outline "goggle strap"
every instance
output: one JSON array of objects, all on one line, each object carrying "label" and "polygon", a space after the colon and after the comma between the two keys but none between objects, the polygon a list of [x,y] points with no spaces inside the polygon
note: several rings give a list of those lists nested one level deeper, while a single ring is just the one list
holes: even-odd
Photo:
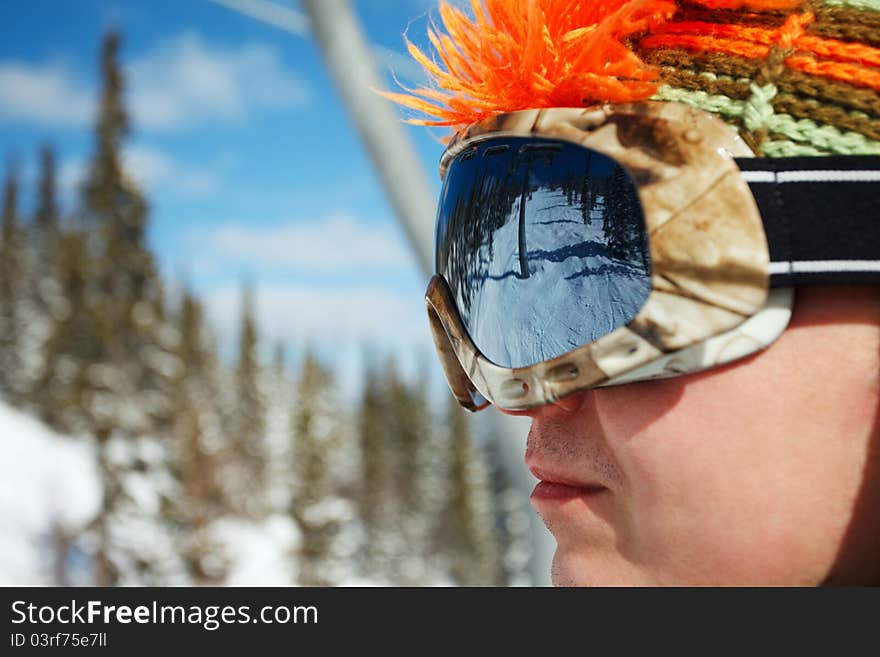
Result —
[{"label": "goggle strap", "polygon": [[736,160],[753,193],[762,217],[769,245],[770,259],[771,287],[838,284],[880,284],[880,156],[828,156],[826,157],[744,158]]}]

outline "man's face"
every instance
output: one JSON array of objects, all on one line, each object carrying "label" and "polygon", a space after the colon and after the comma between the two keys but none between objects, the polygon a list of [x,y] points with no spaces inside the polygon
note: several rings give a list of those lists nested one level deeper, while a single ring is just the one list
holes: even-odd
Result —
[{"label": "man's face", "polygon": [[533,418],[525,462],[539,479],[568,485],[540,484],[531,501],[558,542],[552,577],[557,585],[813,585],[828,580],[861,583],[880,581],[880,401],[880,288],[830,288],[799,291],[791,326],[771,348],[740,363],[690,376],[595,390],[526,413]]}]

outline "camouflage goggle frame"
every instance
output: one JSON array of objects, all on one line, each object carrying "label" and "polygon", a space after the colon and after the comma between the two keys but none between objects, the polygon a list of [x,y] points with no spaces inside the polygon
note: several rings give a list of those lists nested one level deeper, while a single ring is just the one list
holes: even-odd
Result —
[{"label": "camouflage goggle frame", "polygon": [[591,108],[527,110],[499,116],[477,123],[459,133],[446,149],[441,161],[441,177],[459,154],[476,143],[498,137],[540,137],[572,143],[602,154],[625,168],[634,183],[643,211],[651,262],[650,292],[640,311],[628,324],[558,357],[525,367],[503,368],[484,357],[469,335],[445,278],[436,273],[430,281],[425,297],[433,338],[452,392],[464,407],[476,411],[492,403],[513,411],[533,408],[593,387],[686,374],[727,363],[767,347],[785,330],[790,317],[793,294],[791,288],[770,289],[770,255],[762,218],[748,183],[734,159],[753,156],[750,150],[727,124],[708,113],[679,104],[648,102]]}]

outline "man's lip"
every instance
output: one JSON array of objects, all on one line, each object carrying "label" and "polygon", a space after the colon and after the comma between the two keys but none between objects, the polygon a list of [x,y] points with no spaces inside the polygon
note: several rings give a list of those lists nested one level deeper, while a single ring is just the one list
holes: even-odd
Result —
[{"label": "man's lip", "polygon": [[572,494],[580,494],[596,492],[603,490],[607,490],[607,487],[596,482],[579,480],[569,476],[564,473],[547,470],[534,464],[528,465],[530,471],[540,482],[539,486],[546,484],[545,488],[549,491],[553,488],[554,490],[569,489]]},{"label": "man's lip", "polygon": [[550,501],[555,501],[559,502],[579,498],[591,498],[608,491],[608,489],[603,487],[576,487],[555,482],[542,480],[535,487],[530,497],[533,502]]}]

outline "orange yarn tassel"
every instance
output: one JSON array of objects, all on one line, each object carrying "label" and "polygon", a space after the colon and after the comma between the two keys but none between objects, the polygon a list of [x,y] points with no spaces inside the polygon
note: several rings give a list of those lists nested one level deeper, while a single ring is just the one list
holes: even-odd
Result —
[{"label": "orange yarn tassel", "polygon": [[471,16],[443,1],[438,8],[444,31],[432,28],[428,34],[434,53],[433,59],[407,41],[409,51],[431,77],[436,88],[405,90],[409,93],[385,93],[386,97],[434,119],[412,119],[411,124],[463,126],[491,115],[530,108],[629,102],[649,97],[656,89],[657,70],[641,61],[627,44],[628,37],[644,33],[673,15],[676,5],[670,0],[471,0]]}]

